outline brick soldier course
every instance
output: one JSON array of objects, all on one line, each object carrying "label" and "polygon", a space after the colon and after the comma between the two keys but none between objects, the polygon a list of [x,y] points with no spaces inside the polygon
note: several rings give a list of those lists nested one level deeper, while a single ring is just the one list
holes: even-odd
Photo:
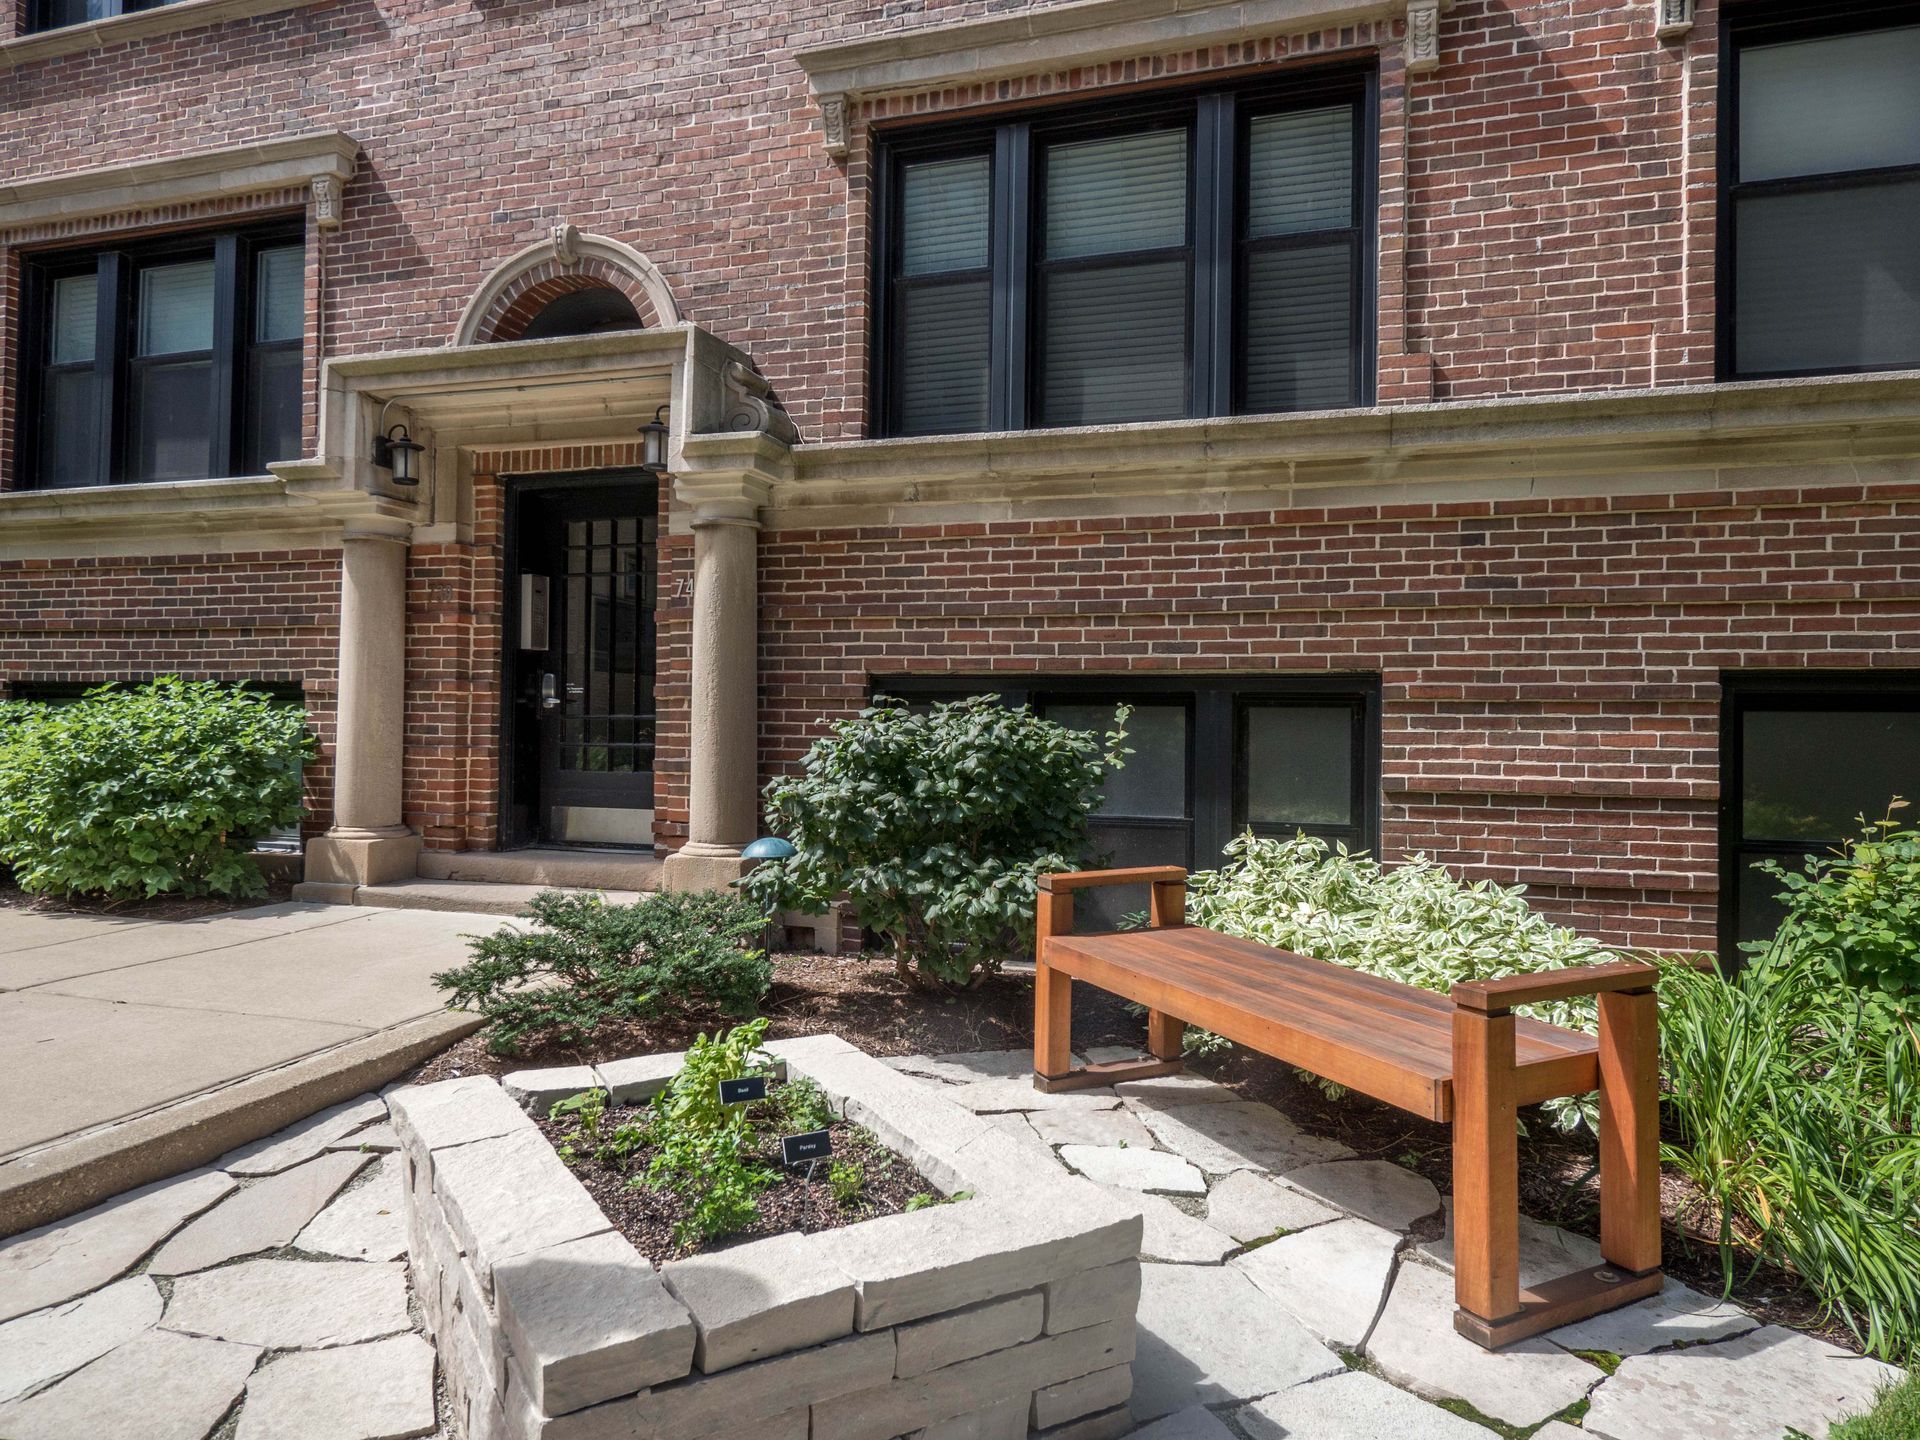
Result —
[{"label": "brick soldier course", "polygon": [[[1710,947],[1721,925],[1724,680],[1741,672],[1828,671],[1911,677],[1920,648],[1913,542],[1920,527],[1920,390],[1909,372],[1728,383],[1716,320],[1722,273],[1722,5],[1292,0],[1153,13],[1112,0],[1008,12],[971,3],[881,8],[803,3],[751,18],[704,8],[193,1],[69,30],[36,30],[23,0],[0,31],[10,145],[0,170],[0,682],[15,690],[179,671],[297,687],[323,740],[309,777],[308,879],[338,887],[408,878],[432,857],[515,843],[502,715],[514,711],[510,494],[530,476],[633,471],[642,423],[671,406],[653,583],[656,728],[650,839],[678,885],[721,882],[758,826],[753,791],[886,679],[1359,676],[1378,684],[1374,848],[1427,853],[1470,876],[1526,883],[1542,907],[1609,942]],[[1324,70],[1364,70],[1371,120],[1368,408],[919,439],[888,438],[872,380],[879,141],[941,118],[1053,113],[1058,105]],[[301,443],[266,475],[60,491],[38,487],[13,419],[28,395],[28,274],[45,254],[283,216],[300,217],[305,246]],[[545,306],[597,291],[620,296],[644,329],[532,340]],[[398,417],[426,444],[424,484],[408,491],[367,458],[373,434]],[[366,557],[359,612],[341,557]]]}]

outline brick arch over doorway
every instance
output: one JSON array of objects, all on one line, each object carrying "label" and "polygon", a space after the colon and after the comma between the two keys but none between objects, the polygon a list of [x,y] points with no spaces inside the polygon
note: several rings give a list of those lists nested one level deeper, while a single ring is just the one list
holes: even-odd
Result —
[{"label": "brick arch over doorway", "polygon": [[586,289],[613,289],[626,296],[649,329],[678,324],[682,317],[665,278],[646,256],[623,243],[603,236],[582,234],[570,226],[558,226],[550,238],[529,246],[506,259],[489,275],[470,300],[456,328],[454,344],[465,345],[519,340],[534,317],[560,296]]}]

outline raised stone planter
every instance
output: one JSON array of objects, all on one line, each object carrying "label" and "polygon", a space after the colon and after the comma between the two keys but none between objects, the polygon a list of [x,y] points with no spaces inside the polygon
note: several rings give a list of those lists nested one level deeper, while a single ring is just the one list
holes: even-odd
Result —
[{"label": "raised stone planter", "polygon": [[[1140,1208],[1088,1181],[1039,1164],[1016,1137],[828,1035],[770,1045],[791,1074],[813,1080],[848,1118],[868,1128],[946,1193],[973,1192],[965,1202],[883,1217],[816,1235],[779,1235],[653,1268],[613,1227],[506,1089],[484,1076],[397,1089],[389,1095],[405,1171],[405,1212],[414,1281],[457,1415],[469,1440],[691,1440],[727,1432],[771,1440],[1003,1440],[1034,1431],[1057,1440],[1105,1440],[1126,1432],[1139,1289]],[[547,1094],[543,1076],[515,1076],[521,1094]],[[630,1066],[633,1082],[672,1066]]]}]

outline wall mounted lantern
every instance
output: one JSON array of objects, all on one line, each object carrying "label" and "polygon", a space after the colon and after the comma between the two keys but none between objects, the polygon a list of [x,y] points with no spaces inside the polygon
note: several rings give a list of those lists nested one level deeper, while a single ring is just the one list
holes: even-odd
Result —
[{"label": "wall mounted lantern", "polygon": [[653,420],[641,427],[639,432],[643,438],[642,466],[656,472],[664,472],[667,461],[667,447],[669,428],[662,418],[671,407],[663,404],[657,408]]},{"label": "wall mounted lantern", "polygon": [[417,486],[420,482],[418,456],[426,449],[421,443],[413,441],[405,423],[396,423],[383,434],[377,434],[374,440],[372,461],[375,466],[391,471],[394,484],[404,486]]}]

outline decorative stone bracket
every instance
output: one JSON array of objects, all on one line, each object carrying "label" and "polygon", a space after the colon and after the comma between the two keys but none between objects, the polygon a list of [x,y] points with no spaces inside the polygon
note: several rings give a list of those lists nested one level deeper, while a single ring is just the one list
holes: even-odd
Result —
[{"label": "decorative stone bracket", "polygon": [[1407,69],[1415,74],[1438,65],[1438,16],[1453,0],[1177,0],[1149,7],[1138,0],[1073,0],[1069,3],[985,18],[896,29],[880,37],[802,48],[794,56],[808,77],[820,110],[823,139],[829,155],[843,158],[851,145],[854,113],[861,100],[882,96],[920,94],[1119,60],[1187,51],[1204,52],[1218,46],[1404,17],[1407,22]]},{"label": "decorative stone bracket", "polygon": [[1656,37],[1664,40],[1680,38],[1690,32],[1694,25],[1695,13],[1695,0],[1654,0]]}]

